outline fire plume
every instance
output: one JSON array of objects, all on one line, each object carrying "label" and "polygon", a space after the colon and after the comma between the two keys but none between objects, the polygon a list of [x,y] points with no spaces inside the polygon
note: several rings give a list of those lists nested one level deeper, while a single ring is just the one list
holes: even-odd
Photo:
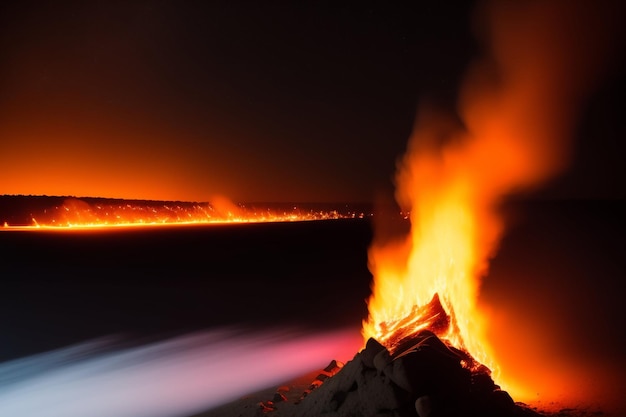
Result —
[{"label": "fire plume", "polygon": [[[485,2],[477,15],[476,27],[487,42],[488,56],[471,66],[460,91],[456,115],[433,106],[422,105],[406,153],[399,163],[396,178],[396,199],[410,222],[409,234],[391,242],[374,242],[369,251],[370,269],[373,275],[372,294],[368,301],[369,317],[363,324],[363,337],[376,339],[392,351],[407,337],[424,329],[431,330],[450,345],[461,349],[492,370],[497,381],[518,397],[525,395],[518,382],[500,372],[488,336],[489,316],[487,307],[478,303],[481,278],[486,274],[488,260],[495,252],[505,225],[498,211],[500,203],[510,194],[536,187],[563,170],[568,161],[568,145],[580,103],[604,67],[610,24],[610,8],[592,7],[583,2],[530,2]],[[444,311],[432,308],[437,299]],[[532,358],[526,358],[528,365],[532,367]]]},{"label": "fire plume", "polygon": [[403,160],[398,178],[398,200],[414,202],[410,207],[411,234],[402,241],[386,246],[373,245],[370,251],[370,267],[375,278],[372,296],[368,302],[370,316],[364,327],[366,337],[373,337],[385,344],[391,334],[384,331],[388,323],[412,316],[409,326],[416,332],[425,328],[432,330],[431,315],[418,306],[427,306],[434,296],[438,298],[450,321],[449,325],[441,326],[435,333],[450,343],[469,352],[480,362],[490,367],[489,356],[479,336],[485,334],[484,319],[475,304],[478,292],[477,276],[481,274],[500,230],[498,219],[489,215],[487,204],[482,199],[477,176],[485,176],[479,171],[465,171],[464,165],[472,161],[467,159],[468,151],[464,146],[452,146],[443,152],[428,143],[428,139],[443,124],[435,117],[424,114],[418,125],[412,147]]}]

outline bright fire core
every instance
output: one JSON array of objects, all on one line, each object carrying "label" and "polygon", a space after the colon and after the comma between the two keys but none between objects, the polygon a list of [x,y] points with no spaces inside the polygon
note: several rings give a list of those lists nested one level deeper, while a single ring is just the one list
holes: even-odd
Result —
[{"label": "bright fire core", "polygon": [[[480,246],[479,227],[489,231],[489,222],[478,223],[483,216],[472,197],[470,188],[458,177],[444,173],[441,167],[423,158],[413,158],[414,170],[420,170],[420,176],[432,177],[441,176],[445,180],[410,192],[415,197],[419,196],[419,206],[414,206],[410,214],[411,232],[405,240],[383,246],[375,245],[370,249],[370,268],[374,276],[373,293],[368,302],[369,318],[364,324],[364,337],[374,337],[392,351],[399,341],[397,333],[415,334],[424,329],[430,330],[453,346],[464,349],[475,359],[497,373],[497,367],[490,358],[486,341],[483,314],[476,308],[479,281],[477,277],[481,272],[488,249]],[[436,322],[444,320],[437,312],[426,308],[437,295],[446,314],[445,325],[434,326]]]}]

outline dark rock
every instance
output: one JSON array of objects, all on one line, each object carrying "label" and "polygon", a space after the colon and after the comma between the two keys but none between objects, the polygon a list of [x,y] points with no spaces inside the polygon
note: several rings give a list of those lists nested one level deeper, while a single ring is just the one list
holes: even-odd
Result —
[{"label": "dark rock", "polygon": [[386,348],[373,338],[369,338],[367,342],[365,348],[361,353],[361,357],[363,362],[366,367],[370,368],[374,368],[374,359],[376,355],[383,351],[386,351]]},{"label": "dark rock", "polygon": [[359,404],[363,409],[364,413],[369,410],[378,413],[387,410],[394,410],[399,408],[407,402],[410,394],[391,382],[384,374],[379,373],[373,369],[368,369],[357,377],[357,394],[359,398]]},{"label": "dark rock", "polygon": [[343,365],[342,363],[335,360],[332,360],[326,368],[324,368],[324,371],[333,374],[335,373],[343,367]]},{"label": "dark rock", "polygon": [[387,367],[391,365],[391,361],[392,361],[390,353],[385,349],[376,354],[376,355],[373,359],[373,364],[375,368],[376,369],[380,372],[383,372]]},{"label": "dark rock", "polygon": [[310,391],[306,397],[298,405],[304,409],[300,415],[302,417],[316,417],[325,413],[334,411],[340,407],[348,399],[349,393],[356,390],[356,380],[358,376],[365,369],[360,358],[360,354],[357,354],[354,359],[345,364],[337,374],[331,378],[327,379],[321,387]]},{"label": "dark rock", "polygon": [[429,395],[434,402],[439,398],[448,401],[463,401],[471,389],[471,372],[462,366],[460,358],[452,354],[444,347],[442,348],[443,343],[433,335],[416,346],[393,360],[393,374],[389,377],[400,386],[417,397]]},{"label": "dark rock", "polygon": [[276,392],[274,395],[273,399],[273,403],[284,402],[288,401],[287,400],[287,397],[283,394],[279,392]]},{"label": "dark rock", "polygon": [[493,381],[489,369],[476,363],[467,353],[449,346],[431,332],[426,331],[403,339],[404,351],[395,351],[393,355],[379,343],[372,339],[368,340],[366,347],[334,375],[326,378],[315,378],[321,384],[298,403],[297,417],[462,417],[478,415],[484,417],[540,417],[536,413],[530,414],[515,403],[507,392],[501,390]]},{"label": "dark rock", "polygon": [[429,396],[425,395],[420,397],[416,400],[415,405],[416,411],[419,417],[430,417],[432,409],[431,401]]}]

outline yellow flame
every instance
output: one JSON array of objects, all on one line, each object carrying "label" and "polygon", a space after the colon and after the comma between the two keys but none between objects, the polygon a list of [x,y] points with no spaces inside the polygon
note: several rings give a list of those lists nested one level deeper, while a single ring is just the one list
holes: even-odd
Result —
[{"label": "yellow flame", "polygon": [[410,315],[414,306],[423,306],[431,300],[434,294],[439,294],[443,306],[454,322],[442,337],[455,346],[465,349],[477,360],[494,371],[496,367],[490,360],[489,349],[486,340],[485,318],[476,306],[479,282],[476,278],[483,270],[485,260],[492,249],[499,230],[497,218],[491,218],[482,201],[477,197],[480,193],[459,164],[457,152],[467,153],[467,148],[461,146],[451,147],[452,151],[445,155],[429,145],[423,136],[431,133],[426,129],[418,129],[412,143],[425,145],[415,146],[406,155],[399,174],[398,200],[405,198],[414,201],[410,211],[411,233],[403,240],[383,245],[374,244],[370,250],[370,268],[374,276],[373,293],[368,302],[369,318],[364,324],[364,338],[373,337],[384,343],[386,336],[382,324],[399,320]]},{"label": "yellow flame", "polygon": [[[568,143],[582,99],[593,87],[609,56],[611,34],[616,29],[612,8],[584,2],[492,2],[483,2],[476,15],[476,28],[483,38],[488,55],[470,67],[459,94],[457,114],[453,117],[432,108],[421,108],[407,151],[398,168],[396,198],[403,211],[410,211],[411,230],[407,237],[391,243],[374,242],[369,252],[370,268],[373,275],[372,295],[368,301],[369,317],[362,325],[365,338],[373,337],[384,343],[389,336],[389,323],[415,323],[405,318],[417,312],[437,294],[453,325],[446,328],[447,334],[439,335],[455,346],[462,348],[497,374],[497,368],[487,335],[487,313],[476,304],[481,276],[485,273],[488,260],[496,248],[503,228],[497,209],[503,198],[518,191],[535,187],[564,169],[568,161]],[[528,397],[519,379],[506,375],[507,381],[495,375],[498,383],[517,396]],[[525,366],[531,366],[541,374],[539,367],[530,357],[519,357]]]}]

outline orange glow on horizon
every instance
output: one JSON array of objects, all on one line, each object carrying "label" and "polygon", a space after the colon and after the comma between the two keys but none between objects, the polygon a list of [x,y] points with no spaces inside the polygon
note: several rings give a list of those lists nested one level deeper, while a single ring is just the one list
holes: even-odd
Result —
[{"label": "orange glow on horizon", "polygon": [[[3,147],[0,157],[2,177],[6,180],[0,180],[0,193],[7,195],[91,196],[107,198],[173,201],[207,201],[211,195],[206,190],[224,190],[240,188],[233,179],[220,174],[219,167],[201,168],[197,149],[191,145],[186,145],[184,139],[175,141],[164,133],[156,134],[151,138],[147,138],[145,133],[131,130],[123,134],[123,127],[67,129],[57,126],[49,126],[44,122],[40,122],[48,128],[45,132],[29,131],[24,128],[1,132],[12,140]],[[220,184],[210,180],[211,177],[220,177]]]},{"label": "orange glow on horizon", "polygon": [[198,225],[293,222],[364,218],[366,214],[346,207],[342,210],[292,205],[269,206],[236,204],[224,198],[216,198],[210,203],[196,203],[112,200],[95,199],[89,202],[85,199],[67,198],[62,204],[49,207],[40,207],[30,212],[28,224],[16,224],[5,221],[0,230],[98,230],[143,227]]}]

